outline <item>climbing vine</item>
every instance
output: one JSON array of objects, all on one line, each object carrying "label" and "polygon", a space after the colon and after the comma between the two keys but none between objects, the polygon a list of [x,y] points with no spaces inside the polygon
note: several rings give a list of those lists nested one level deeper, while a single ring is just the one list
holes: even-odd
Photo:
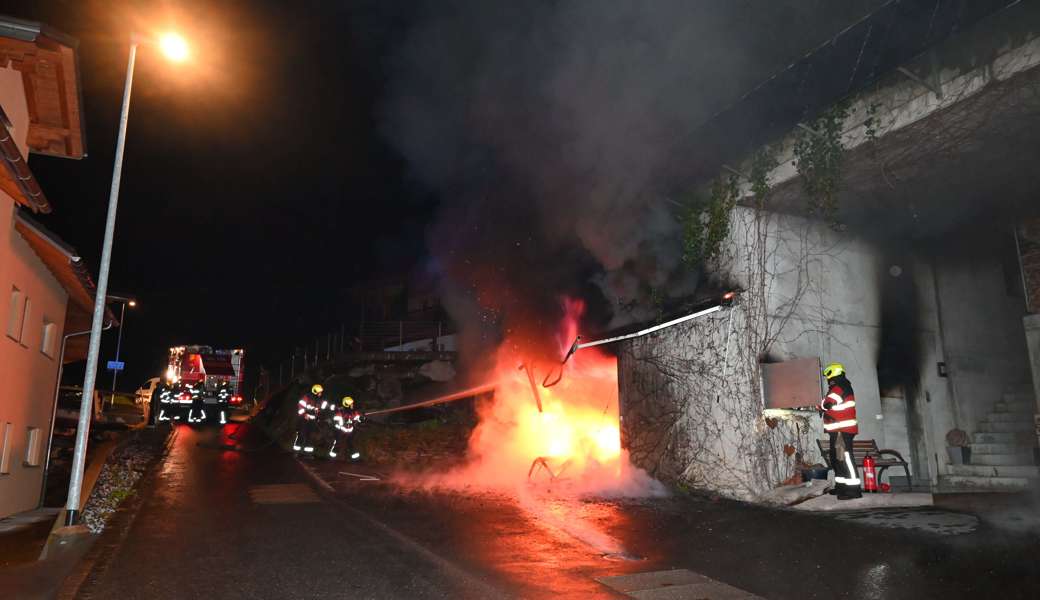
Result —
[{"label": "climbing vine", "polygon": [[806,193],[809,211],[835,222],[838,196],[840,190],[844,156],[844,149],[841,138],[844,123],[848,115],[848,106],[843,103],[831,108],[809,125],[804,126],[797,137],[794,144],[795,167],[802,178],[803,188]]},{"label": "climbing vine", "polygon": [[866,113],[867,117],[864,122],[865,132],[865,138],[867,142],[871,144],[871,148],[872,154],[876,154],[876,147],[877,135],[880,124],[880,119],[878,116],[878,112],[881,105],[875,101],[866,106]]},{"label": "climbing vine", "polygon": [[696,266],[719,256],[722,244],[729,232],[730,214],[739,196],[737,176],[718,177],[713,181],[707,198],[695,198],[687,203],[683,217],[683,262],[690,266]]},{"label": "climbing vine", "polygon": [[765,146],[753,155],[751,160],[749,178],[750,190],[755,200],[756,207],[760,209],[764,207],[767,202],[770,190],[768,175],[779,164],[771,147]]}]

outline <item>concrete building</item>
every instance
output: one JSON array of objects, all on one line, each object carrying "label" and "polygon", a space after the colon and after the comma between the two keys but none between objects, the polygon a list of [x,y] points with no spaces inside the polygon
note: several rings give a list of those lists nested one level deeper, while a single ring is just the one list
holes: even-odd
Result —
[{"label": "concrete building", "polygon": [[[744,290],[734,308],[628,343],[621,349],[619,369],[624,437],[636,462],[661,478],[754,501],[796,472],[796,457],[820,462],[815,440],[823,435],[817,413],[767,393],[763,367],[800,359],[845,362],[855,389],[861,438],[901,452],[910,461],[914,483],[935,490],[1022,489],[1038,481],[1036,400],[1040,395],[1040,249],[1038,238],[1040,129],[1040,9],[1030,3],[984,3],[992,7],[910,53],[905,60],[862,79],[861,87],[845,88],[767,138],[768,145],[747,148],[716,175],[738,178],[740,185],[726,238],[707,272],[716,287]],[[844,43],[852,60],[837,76],[848,87],[865,65],[878,65],[894,51],[870,37],[886,30],[887,15],[857,25],[781,74],[757,90],[781,104],[794,87],[779,87],[793,70],[810,87]],[[839,124],[843,154],[839,188],[833,213],[811,209],[812,199],[796,164],[798,140],[825,134],[816,118],[839,103],[847,109]],[[777,160],[766,176],[770,191],[764,197],[752,191],[753,157],[764,149]],[[741,105],[717,117],[718,123],[736,122]],[[775,118],[762,127],[777,129]]]},{"label": "concrete building", "polygon": [[51,427],[59,359],[68,362],[85,358],[85,339],[62,346],[67,332],[88,330],[95,289],[81,259],[68,247],[32,219],[28,213],[49,213],[52,207],[26,163],[30,153],[78,159],[84,156],[75,41],[38,24],[0,17],[0,307],[4,332],[0,342],[0,517],[36,507],[40,501],[43,472]]}]

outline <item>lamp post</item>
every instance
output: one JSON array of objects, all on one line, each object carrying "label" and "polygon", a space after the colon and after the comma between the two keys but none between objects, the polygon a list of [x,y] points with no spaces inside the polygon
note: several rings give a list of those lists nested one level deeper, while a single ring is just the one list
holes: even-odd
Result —
[{"label": "lamp post", "polygon": [[[115,362],[119,362],[121,347],[122,334],[125,326],[125,317],[127,305],[132,308],[136,307],[136,301],[133,299],[109,295],[107,299],[121,301],[121,309],[119,323],[117,342],[117,347],[115,355]],[[111,390],[112,392],[112,403],[114,403],[114,398],[116,390],[116,385],[119,369],[113,369],[113,374]]]},{"label": "lamp post", "polygon": [[66,504],[66,525],[75,525],[79,517],[79,507],[87,441],[90,423],[90,406],[95,387],[102,326],[104,314],[120,185],[129,108],[137,49],[140,42],[154,42],[170,60],[179,62],[188,58],[188,47],[183,38],[174,34],[166,34],[155,40],[147,40],[131,34],[127,69],[122,100],[109,201],[96,292],[81,403],[68,496]]}]

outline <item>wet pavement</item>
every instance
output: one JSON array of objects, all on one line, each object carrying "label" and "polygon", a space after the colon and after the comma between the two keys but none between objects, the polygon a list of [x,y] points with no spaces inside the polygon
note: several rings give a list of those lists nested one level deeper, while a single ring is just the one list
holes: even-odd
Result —
[{"label": "wet pavement", "polygon": [[[666,595],[665,588],[631,597],[691,598],[758,597],[773,599],[835,598],[1040,598],[1040,572],[1034,558],[1040,550],[1040,536],[994,527],[970,514],[931,507],[837,514],[816,514],[772,509],[694,496],[648,499],[580,500],[532,494],[516,497],[483,493],[435,492],[406,489],[386,483],[387,474],[362,466],[315,462],[305,464],[336,490],[338,498],[480,572],[488,572],[529,598],[583,598],[620,597],[598,581],[634,573],[662,574],[677,568],[740,591],[741,595],[716,594]],[[360,479],[366,473],[380,481]]]},{"label": "wet pavement", "polygon": [[894,511],[861,516],[808,514],[762,508],[698,497],[590,501],[556,496],[541,490],[526,490],[517,495],[430,491],[388,484],[387,474],[368,466],[341,462],[297,461],[257,437],[239,436],[244,452],[222,450],[199,433],[182,426],[165,463],[143,483],[139,512],[80,595],[86,598],[252,597],[257,598],[720,598],[757,596],[764,598],[1040,598],[1040,573],[1035,567],[1040,537],[1001,530],[966,514],[934,508]]},{"label": "wet pavement", "polygon": [[[100,542],[111,547],[110,555],[102,558],[78,594],[80,598],[160,599],[203,598],[488,598],[498,596],[497,590],[424,549],[390,535],[372,523],[313,493],[312,485],[293,459],[258,439],[245,436],[239,442],[259,448],[254,453],[222,450],[202,433],[180,425],[168,456],[158,470],[142,481],[139,510],[124,532],[111,527]],[[268,486],[294,486],[280,493]]]}]

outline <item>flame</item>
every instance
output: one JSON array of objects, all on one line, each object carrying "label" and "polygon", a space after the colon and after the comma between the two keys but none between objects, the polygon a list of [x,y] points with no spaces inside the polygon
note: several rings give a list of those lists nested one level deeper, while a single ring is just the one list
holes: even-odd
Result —
[{"label": "flame", "polygon": [[[630,464],[628,454],[621,444],[618,403],[617,358],[596,348],[584,349],[572,355],[562,367],[562,374],[557,384],[544,387],[543,382],[552,383],[561,368],[560,362],[575,340],[584,305],[580,300],[563,300],[562,306],[564,314],[555,337],[559,347],[559,359],[533,363],[516,338],[507,338],[497,349],[492,375],[495,385],[494,397],[477,404],[478,423],[470,435],[466,463],[446,472],[418,474],[399,473],[394,477],[400,484],[463,490],[482,489],[526,496],[532,485],[548,484],[549,491],[580,495],[637,496],[666,494],[664,488],[643,471]],[[534,382],[541,405],[540,412],[528,371],[533,368]]]},{"label": "flame", "polygon": [[[425,484],[437,487],[493,489],[507,491],[530,485],[548,483],[554,490],[563,489],[578,493],[644,494],[654,483],[645,473],[629,465],[627,453],[621,446],[618,411],[617,359],[597,349],[588,349],[575,353],[562,368],[562,376],[556,385],[545,387],[543,381],[552,381],[560,368],[559,362],[526,363],[531,358],[512,340],[507,338],[497,351],[493,376],[496,384],[495,397],[478,405],[478,422],[469,439],[468,463],[447,473],[423,476]],[[561,359],[573,343],[584,306],[581,301],[564,300],[564,315],[556,334]],[[534,379],[542,407],[540,412],[527,370],[534,369]]]},{"label": "flame", "polygon": [[[590,464],[602,466],[617,462],[621,455],[620,436],[618,425],[618,400],[615,358],[595,351],[573,356],[564,369],[563,379],[554,387],[542,387],[541,382],[549,368],[535,374],[544,411],[539,412],[527,376],[517,368],[513,353],[500,358],[496,372],[498,384],[493,407],[488,408],[491,414],[485,414],[471,443],[471,450],[484,455],[493,451],[514,453],[518,459],[529,463],[540,457],[572,461],[568,468],[581,470]],[[496,439],[493,448],[487,444]]]}]

